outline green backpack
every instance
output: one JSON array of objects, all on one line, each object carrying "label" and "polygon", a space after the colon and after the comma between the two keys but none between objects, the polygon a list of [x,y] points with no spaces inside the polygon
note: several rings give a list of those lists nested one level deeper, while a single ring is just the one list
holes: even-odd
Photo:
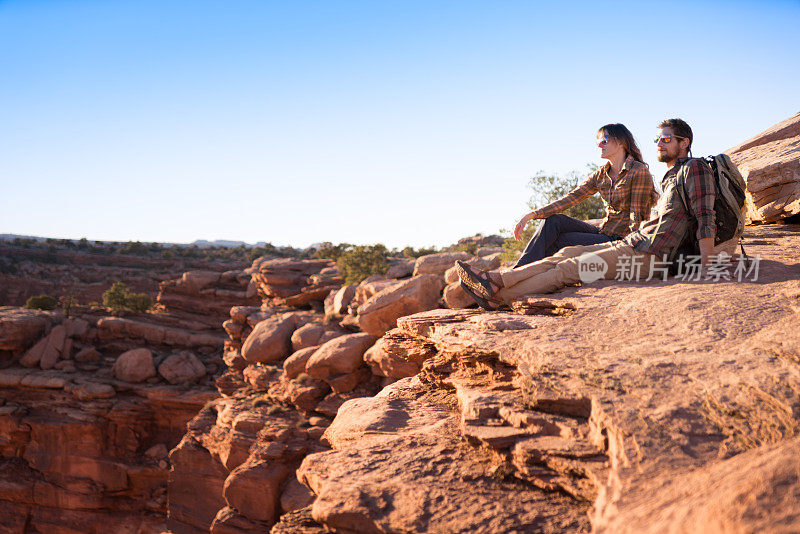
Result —
[{"label": "green backpack", "polygon": [[[745,198],[746,184],[736,166],[726,153],[700,159],[711,168],[714,177],[715,187],[715,200],[714,205],[716,233],[714,242],[715,246],[742,236],[745,223]],[[689,205],[687,200],[684,185],[688,168],[687,161],[678,172],[677,179],[677,188],[687,210]],[[693,232],[689,232],[680,248],[681,252],[699,254],[699,249]]]}]

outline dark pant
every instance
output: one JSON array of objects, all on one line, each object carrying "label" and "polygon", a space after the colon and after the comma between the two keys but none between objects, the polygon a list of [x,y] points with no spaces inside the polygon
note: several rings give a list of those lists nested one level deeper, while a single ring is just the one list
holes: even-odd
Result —
[{"label": "dark pant", "polygon": [[534,234],[525,249],[523,254],[515,265],[516,268],[537,261],[554,254],[562,248],[574,245],[590,245],[613,241],[621,238],[617,236],[609,236],[601,233],[598,227],[562,214],[556,214],[545,219]]}]

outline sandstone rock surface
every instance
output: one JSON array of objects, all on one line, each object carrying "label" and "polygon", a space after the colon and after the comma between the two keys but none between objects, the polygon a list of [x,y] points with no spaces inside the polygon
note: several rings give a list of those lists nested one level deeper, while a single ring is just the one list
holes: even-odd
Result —
[{"label": "sandstone rock surface", "polygon": [[460,260],[469,260],[474,257],[466,252],[447,252],[445,253],[439,253],[421,256],[416,260],[413,273],[414,276],[429,274],[443,276],[445,272],[453,266],[455,261]]},{"label": "sandstone rock surface", "polygon": [[358,307],[358,325],[366,332],[379,337],[396,326],[396,322],[399,317],[435,308],[437,307],[443,285],[442,277],[434,274],[424,274],[408,280],[398,282],[374,295],[363,304]]},{"label": "sandstone rock surface", "polygon": [[296,318],[291,313],[267,319],[257,324],[244,343],[241,354],[243,358],[249,362],[276,362],[285,358],[291,353],[291,338],[296,326]]},{"label": "sandstone rock surface", "polygon": [[171,384],[177,384],[187,382],[193,382],[205,376],[206,374],[206,368],[197,356],[190,352],[186,351],[181,351],[180,353],[174,354],[167,357],[158,367],[158,374],[160,375]]},{"label": "sandstone rock surface", "polygon": [[769,223],[800,213],[800,113],[768,129],[744,143],[726,151],[739,169],[747,185],[747,196],[748,218],[755,222]]},{"label": "sandstone rock surface", "polygon": [[272,299],[277,303],[292,306],[305,306],[314,301],[321,302],[332,290],[336,290],[342,285],[342,280],[335,268],[334,263],[329,260],[297,260],[285,258],[262,261],[254,264],[253,280],[257,285],[259,293],[264,297]]},{"label": "sandstone rock surface", "polygon": [[[309,358],[306,363],[305,368],[308,375],[314,378],[327,381],[338,391],[351,391],[360,381],[361,376],[351,377],[345,377],[345,375],[351,375],[364,366],[363,353],[375,342],[376,337],[366,333],[359,333],[342,336],[327,342],[320,346]],[[337,380],[344,383],[337,384]]]},{"label": "sandstone rock surface", "polygon": [[[757,280],[626,283],[607,282],[563,290],[546,298],[524,298],[516,314],[475,310],[432,310],[398,320],[398,331],[427,340],[438,352],[424,360],[420,374],[394,383],[377,396],[345,402],[324,437],[334,449],[306,457],[297,475],[317,496],[311,510],[314,521],[331,529],[354,529],[361,532],[506,531],[684,532],[791,531],[800,528],[795,506],[800,480],[791,464],[796,455],[800,390],[800,304],[800,270],[796,259],[800,244],[800,226],[749,227],[746,236],[753,253],[761,256]],[[429,499],[458,506],[429,505]],[[459,487],[459,480],[470,480],[469,487]],[[474,448],[460,453],[463,442]],[[468,474],[478,468],[483,476]]]}]

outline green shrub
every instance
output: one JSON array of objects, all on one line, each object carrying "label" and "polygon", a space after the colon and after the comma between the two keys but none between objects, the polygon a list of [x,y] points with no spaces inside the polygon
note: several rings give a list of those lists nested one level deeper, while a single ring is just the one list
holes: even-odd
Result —
[{"label": "green shrub", "polygon": [[29,309],[47,310],[51,310],[55,309],[58,304],[57,299],[45,294],[40,294],[42,295],[33,296],[29,298],[26,302],[25,307]]},{"label": "green shrub", "polygon": [[[549,174],[540,171],[530,179],[528,186],[532,193],[527,205],[531,210],[535,210],[563,197],[585,180],[589,174],[596,170],[597,166],[593,164],[587,164],[586,172],[573,171],[565,175]],[[561,213],[580,220],[597,219],[605,216],[605,211],[601,197],[597,194],[562,212]],[[502,246],[503,250],[501,261],[514,261],[525,247],[532,236],[542,221],[537,219],[530,222],[523,231],[521,241],[516,241],[512,235],[506,239]]]},{"label": "green shrub", "polygon": [[434,247],[414,249],[413,247],[407,245],[402,251],[402,255],[405,257],[414,259],[422,256],[436,253],[437,249]]},{"label": "green shrub", "polygon": [[151,297],[144,293],[131,293],[123,282],[115,282],[110,288],[102,294],[103,305],[110,309],[113,314],[118,315],[125,311],[129,311],[137,313],[141,313],[146,311],[152,307],[153,301]]},{"label": "green shrub", "polygon": [[312,257],[317,258],[330,259],[337,262],[342,253],[353,246],[347,243],[341,243],[337,245],[334,245],[330,242],[324,242],[320,247],[316,249],[312,256]]},{"label": "green shrub", "polygon": [[138,313],[143,313],[150,309],[154,303],[152,298],[145,293],[130,293],[128,297],[128,306],[131,311]]},{"label": "green shrub", "polygon": [[357,284],[369,276],[377,274],[384,274],[388,269],[388,264],[386,260],[387,250],[385,246],[380,243],[375,245],[353,246],[342,252],[338,257],[337,264],[340,273],[346,284]]}]

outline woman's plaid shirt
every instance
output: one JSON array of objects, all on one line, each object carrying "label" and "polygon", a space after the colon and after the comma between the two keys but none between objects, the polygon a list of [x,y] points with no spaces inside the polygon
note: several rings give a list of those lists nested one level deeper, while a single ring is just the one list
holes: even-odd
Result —
[{"label": "woman's plaid shirt", "polygon": [[608,163],[590,175],[588,179],[563,198],[533,212],[536,218],[546,218],[561,212],[578,204],[599,191],[607,214],[600,227],[602,233],[611,236],[624,236],[638,228],[641,222],[649,218],[651,209],[659,197],[655,189],[652,176],[649,171],[647,165],[628,155],[618,176],[613,179],[607,174],[610,167]]},{"label": "woman's plaid shirt", "polygon": [[[625,238],[625,242],[633,247],[636,251],[655,255],[659,258],[666,256],[670,258],[686,236],[693,231],[697,239],[714,238],[716,234],[714,205],[715,197],[715,186],[713,173],[709,166],[701,159],[680,158],[662,179],[663,194],[658,205],[658,215],[642,224],[640,228]],[[687,167],[684,188],[688,205],[688,210],[677,188],[677,175],[684,163]]]}]

